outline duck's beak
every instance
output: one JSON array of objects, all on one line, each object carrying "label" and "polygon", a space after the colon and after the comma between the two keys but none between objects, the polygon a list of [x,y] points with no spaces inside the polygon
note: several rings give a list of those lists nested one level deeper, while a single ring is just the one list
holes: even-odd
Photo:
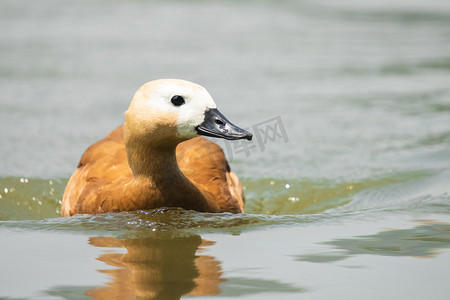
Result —
[{"label": "duck's beak", "polygon": [[221,138],[232,140],[243,139],[252,140],[253,135],[249,132],[231,123],[219,110],[215,109],[207,109],[205,113],[205,118],[203,123],[196,127],[196,130],[199,135]]}]

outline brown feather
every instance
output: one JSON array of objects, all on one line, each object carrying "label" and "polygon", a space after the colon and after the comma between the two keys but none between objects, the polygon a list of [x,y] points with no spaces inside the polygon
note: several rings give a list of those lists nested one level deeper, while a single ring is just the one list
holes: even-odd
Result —
[{"label": "brown feather", "polygon": [[[78,166],[68,183],[63,197],[62,210],[62,216],[69,216],[82,213],[96,214],[96,213],[141,210],[175,206],[205,212],[228,212],[239,213],[244,212],[244,198],[241,184],[235,174],[231,171],[221,148],[216,144],[204,138],[199,137],[180,143],[176,149],[176,158],[178,166],[184,176],[171,176],[170,172],[177,173],[168,166],[158,164],[159,157],[151,155],[146,156],[141,159],[146,162],[160,174],[151,178],[143,176],[134,176],[127,160],[127,151],[125,147],[123,126],[120,126],[103,139],[90,146],[82,156]],[[139,154],[153,154],[153,152]]]}]

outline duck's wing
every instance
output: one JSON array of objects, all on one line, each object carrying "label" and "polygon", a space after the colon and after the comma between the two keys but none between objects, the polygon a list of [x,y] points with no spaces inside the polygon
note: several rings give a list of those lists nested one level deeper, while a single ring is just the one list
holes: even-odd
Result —
[{"label": "duck's wing", "polygon": [[244,212],[244,202],[245,200],[242,185],[236,175],[232,172],[221,147],[215,143],[203,137],[198,137],[179,144],[177,148],[177,158],[178,164],[181,170],[186,177],[193,182],[196,187],[201,191],[208,201],[216,203],[222,212]]},{"label": "duck's wing", "polygon": [[98,213],[99,201],[102,201],[99,195],[102,187],[111,183],[119,178],[127,177],[132,179],[132,173],[127,161],[125,148],[123,140],[123,127],[120,126],[103,139],[90,146],[84,153],[81,158],[77,168],[71,177],[66,187],[63,198],[62,205],[62,216],[69,216],[79,212],[88,213]]}]

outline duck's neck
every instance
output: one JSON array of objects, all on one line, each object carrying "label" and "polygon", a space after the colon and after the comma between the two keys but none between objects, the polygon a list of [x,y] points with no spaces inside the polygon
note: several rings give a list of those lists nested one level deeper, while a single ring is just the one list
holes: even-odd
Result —
[{"label": "duck's neck", "polygon": [[157,185],[178,181],[181,179],[187,180],[179,168],[176,159],[176,145],[156,148],[149,144],[143,144],[130,142],[126,144],[128,162],[132,170],[134,178],[137,179],[144,178],[149,179]]},{"label": "duck's neck", "polygon": [[200,191],[181,171],[178,166],[176,158],[176,145],[168,148],[156,148],[146,145],[138,143],[134,144],[126,144],[128,161],[134,176],[134,182],[133,186],[137,188],[138,193],[136,205],[137,209],[148,209],[167,206],[168,207],[181,207],[187,209],[192,209],[198,211],[211,212],[215,212],[219,211],[217,205],[206,199]]},{"label": "duck's neck", "polygon": [[128,162],[133,174],[134,179],[131,186],[131,190],[137,193],[135,205],[137,209],[148,209],[166,206],[171,207],[180,207],[199,211],[218,212],[218,205],[207,199],[193,183],[183,174],[179,168],[176,157],[176,153],[177,141],[169,141],[155,140],[148,136],[144,137],[132,134],[125,125],[124,136],[124,140],[126,148]]}]

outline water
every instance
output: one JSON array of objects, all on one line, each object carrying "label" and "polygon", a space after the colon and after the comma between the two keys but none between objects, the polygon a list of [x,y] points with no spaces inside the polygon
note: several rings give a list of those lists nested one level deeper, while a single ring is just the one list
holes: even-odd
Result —
[{"label": "water", "polygon": [[[6,1],[0,2],[0,238],[0,298],[15,299],[176,299],[181,298],[260,299],[317,299],[344,298],[446,299],[449,292],[450,230],[450,6],[447,1],[332,1],[166,1]],[[66,183],[85,148],[123,122],[123,114],[133,93],[143,82],[162,77],[187,79],[202,84],[210,91],[222,112],[235,123],[261,135],[252,145],[217,141],[224,148],[234,170],[244,182],[247,199],[245,215],[205,214],[174,209],[60,218],[60,203]]]}]

